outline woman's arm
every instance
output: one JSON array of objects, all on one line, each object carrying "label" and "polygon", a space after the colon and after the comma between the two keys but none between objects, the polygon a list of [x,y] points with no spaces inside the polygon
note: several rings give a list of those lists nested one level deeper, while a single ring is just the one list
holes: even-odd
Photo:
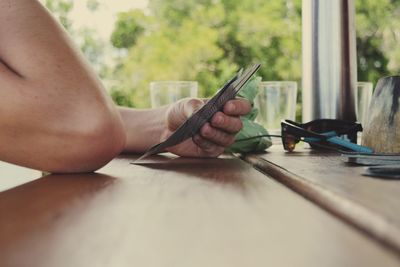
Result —
[{"label": "woman's arm", "polygon": [[95,170],[109,161],[125,147],[125,135],[120,116],[95,74],[72,43],[63,29],[37,0],[0,0],[0,160],[51,172],[79,172]]},{"label": "woman's arm", "polygon": [[[196,111],[204,105],[203,100],[197,99],[182,99],[174,104],[156,109],[140,110],[125,108],[119,108],[126,131],[127,135],[127,141],[124,151],[129,152],[143,152],[152,146],[164,140],[170,135],[188,118]],[[200,157],[215,157],[224,152],[225,148],[231,145],[234,141],[235,134],[240,131],[242,127],[242,123],[239,116],[247,114],[252,109],[248,101],[236,99],[226,103],[222,112],[217,112],[212,118],[210,122],[205,124],[200,130],[199,134],[181,144],[175,146],[167,149],[171,152],[181,156]]]},{"label": "woman's arm", "polygon": [[[201,99],[186,99],[166,107],[150,110],[138,110],[123,108],[116,108],[97,77],[81,54],[74,46],[64,30],[36,0],[0,0],[0,160],[32,168],[53,172],[86,172],[100,168],[123,150],[129,152],[143,152],[151,146],[165,139],[197,109],[204,104]],[[172,147],[169,151],[182,156],[195,156],[204,157],[217,156],[223,152],[225,147],[233,143],[234,135],[242,128],[239,116],[250,112],[250,103],[242,100],[232,100],[225,105],[224,111],[216,114],[209,123],[202,127],[200,134],[182,144]]]}]

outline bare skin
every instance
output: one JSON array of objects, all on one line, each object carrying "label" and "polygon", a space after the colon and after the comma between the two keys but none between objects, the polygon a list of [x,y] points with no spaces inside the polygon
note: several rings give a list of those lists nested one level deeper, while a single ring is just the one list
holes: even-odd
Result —
[{"label": "bare skin", "polygon": [[[53,172],[84,172],[96,170],[108,162],[121,152],[141,152],[166,138],[187,118],[204,103],[199,99],[185,99],[171,105],[157,109],[140,110],[116,107],[105,91],[101,82],[62,28],[37,0],[0,0],[0,160],[32,168]],[[219,112],[204,126],[196,137],[168,150],[180,156],[205,157],[217,157],[234,141],[234,136],[242,127],[239,116],[248,113],[251,108],[249,102],[242,100],[231,100],[225,106],[223,112]]]}]

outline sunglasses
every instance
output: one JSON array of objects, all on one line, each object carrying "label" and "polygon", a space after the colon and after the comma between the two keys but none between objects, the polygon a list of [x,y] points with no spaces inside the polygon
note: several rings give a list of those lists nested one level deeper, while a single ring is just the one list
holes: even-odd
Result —
[{"label": "sunglasses", "polygon": [[362,126],[358,123],[335,119],[319,119],[304,123],[299,123],[289,120],[281,120],[281,135],[268,135],[258,136],[242,139],[236,141],[243,141],[267,136],[272,137],[277,137],[281,138],[284,149],[290,152],[294,151],[296,144],[302,141],[308,143],[313,148],[331,149],[341,151],[350,151],[362,153],[373,153],[372,149],[368,147],[359,145],[356,144],[358,132],[362,132]]},{"label": "sunglasses", "polygon": [[362,126],[358,123],[335,119],[317,119],[304,124],[295,122],[290,120],[283,120],[281,123],[281,136],[284,149],[290,152],[294,150],[296,145],[300,141],[307,142],[314,148],[328,148],[338,150],[351,151],[363,153],[374,153],[371,148],[359,145],[356,144],[358,132],[362,132]]}]

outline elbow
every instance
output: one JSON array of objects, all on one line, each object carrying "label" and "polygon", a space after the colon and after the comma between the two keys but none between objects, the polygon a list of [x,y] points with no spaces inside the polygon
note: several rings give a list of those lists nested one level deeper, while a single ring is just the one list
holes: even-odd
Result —
[{"label": "elbow", "polygon": [[73,129],[74,133],[70,135],[66,139],[61,150],[57,156],[57,162],[53,162],[52,166],[48,166],[48,171],[54,173],[77,173],[92,172],[102,167],[122,152],[125,147],[126,141],[126,134],[121,121],[118,115],[111,119],[99,118],[95,119],[91,118],[90,122],[85,123],[81,123],[81,126]]}]

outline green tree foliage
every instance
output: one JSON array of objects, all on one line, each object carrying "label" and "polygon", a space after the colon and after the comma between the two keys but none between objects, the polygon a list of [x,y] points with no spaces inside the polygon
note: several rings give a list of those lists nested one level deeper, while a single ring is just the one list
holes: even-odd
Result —
[{"label": "green tree foliage", "polygon": [[386,0],[379,1],[363,0],[358,0],[356,4],[357,15],[356,19],[357,23],[357,51],[358,79],[361,81],[375,81],[383,74],[388,72],[387,66],[388,64],[388,60],[382,49],[382,34],[387,25],[388,16],[390,16],[389,8],[382,8],[382,6],[388,7],[390,1]]},{"label": "green tree foliage", "polygon": [[[40,0],[59,21],[73,38],[76,43],[97,72],[102,78],[108,77],[110,72],[106,63],[105,62],[105,51],[104,49],[106,45],[104,41],[99,38],[97,32],[93,29],[86,27],[78,28],[74,27],[73,22],[70,17],[71,13],[74,8],[74,0]],[[101,5],[101,0],[86,0],[86,6],[91,12],[95,12]]]},{"label": "green tree foliage", "polygon": [[260,73],[264,79],[285,79],[300,80],[301,52],[300,0],[272,1],[244,0],[240,1],[234,0],[217,1],[205,0],[200,1],[192,0],[149,0],[149,14],[145,17],[134,11],[121,14],[118,20],[111,40],[115,47],[128,48],[127,55],[121,58],[120,67],[115,75],[129,81],[121,82],[121,86],[113,89],[131,93],[131,98],[134,105],[139,107],[148,106],[148,90],[149,82],[153,80],[198,80],[200,87],[200,96],[210,96],[241,66],[246,66],[254,62],[261,62],[264,66]]},{"label": "green tree foliage", "polygon": [[92,65],[100,76],[104,78],[107,76],[108,66],[106,66],[104,56],[104,52],[105,42],[98,37],[96,31],[92,29],[88,28],[80,28],[76,33],[75,39],[80,46],[81,51],[83,52],[85,56],[92,64]]},{"label": "green tree foliage", "polygon": [[[241,66],[246,66],[254,62],[260,62],[263,66],[259,73],[264,80],[290,80],[301,81],[301,0],[149,0],[149,8],[145,12],[141,10],[129,10],[119,14],[110,41],[116,51],[115,66],[104,61],[105,44],[96,36],[96,32],[90,29],[74,30],[68,15],[73,8],[74,0],[42,0],[75,38],[85,54],[94,65],[104,79],[115,101],[122,105],[141,107],[149,106],[148,95],[149,83],[154,80],[198,80],[200,88],[200,96],[210,96]],[[400,0],[355,0],[356,12],[358,80],[376,82],[381,76],[398,74],[400,70],[400,46],[398,45],[400,37]],[[106,0],[86,0],[87,7],[94,12]]]},{"label": "green tree foliage", "polygon": [[382,0],[378,1],[370,0],[356,0],[357,18],[357,47],[358,69],[358,79],[361,81],[373,81],[375,84],[380,77],[388,75],[397,75],[400,71],[400,47],[398,44],[400,40],[400,30],[398,26],[400,23],[400,1],[396,0]]},{"label": "green tree foliage", "polygon": [[148,19],[145,15],[142,10],[131,10],[133,11],[123,12],[118,15],[118,16],[114,31],[111,37],[111,43],[117,48],[129,48],[136,44],[137,39],[142,35],[148,26]]}]

